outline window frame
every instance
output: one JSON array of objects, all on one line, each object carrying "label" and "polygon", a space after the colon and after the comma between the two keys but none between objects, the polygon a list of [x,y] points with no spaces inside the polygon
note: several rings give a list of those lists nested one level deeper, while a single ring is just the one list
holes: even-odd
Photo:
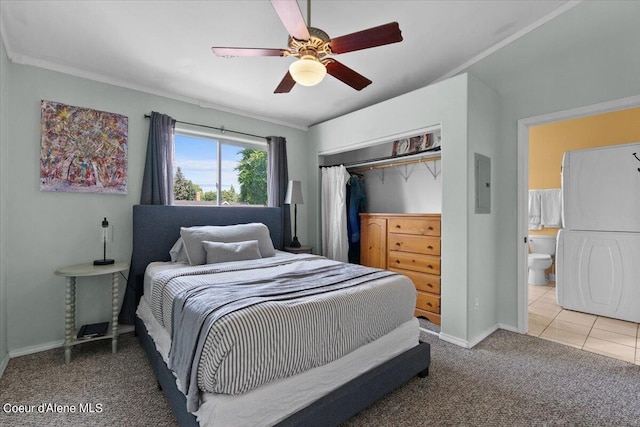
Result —
[{"label": "window frame", "polygon": [[[224,206],[222,203],[222,193],[221,189],[222,181],[222,145],[229,145],[237,147],[256,149],[267,152],[267,141],[261,138],[241,137],[226,134],[222,137],[218,131],[209,131],[205,129],[191,125],[176,123],[174,130],[174,134],[172,159],[173,169],[177,169],[176,157],[175,136],[179,135],[211,141],[216,143],[217,168],[216,197],[216,204],[210,206]],[[197,201],[181,201],[181,205],[188,205],[207,206]]]}]

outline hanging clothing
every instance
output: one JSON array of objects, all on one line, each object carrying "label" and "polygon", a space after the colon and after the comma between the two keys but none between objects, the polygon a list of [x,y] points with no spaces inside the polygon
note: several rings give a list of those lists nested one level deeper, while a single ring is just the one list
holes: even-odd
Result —
[{"label": "hanging clothing", "polygon": [[345,167],[341,166],[322,168],[322,196],[321,200],[322,204],[321,216],[322,226],[322,254],[330,259],[344,262],[348,262],[348,237],[346,207],[346,187],[350,176]]},{"label": "hanging clothing", "polygon": [[363,177],[358,175],[352,175],[348,181],[347,190],[347,217],[348,241],[349,245],[348,256],[349,262],[359,264],[360,260],[360,213],[366,212],[366,195],[365,182]]}]

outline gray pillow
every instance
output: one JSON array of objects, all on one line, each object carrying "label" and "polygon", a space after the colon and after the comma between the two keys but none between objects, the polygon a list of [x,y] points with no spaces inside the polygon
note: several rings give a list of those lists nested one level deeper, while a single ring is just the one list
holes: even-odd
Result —
[{"label": "gray pillow", "polygon": [[180,233],[183,240],[190,265],[200,265],[206,263],[207,255],[203,246],[202,242],[207,241],[226,243],[239,242],[253,240],[257,240],[261,257],[268,257],[275,256],[275,250],[267,226],[261,223],[250,223],[248,224],[243,224],[224,226],[202,226],[185,228],[181,228]]},{"label": "gray pillow", "polygon": [[171,262],[189,263],[185,247],[182,238],[180,237],[169,251]]},{"label": "gray pillow", "polygon": [[235,261],[240,261],[257,259],[261,258],[258,242],[257,240],[227,243],[204,241],[203,246],[207,254],[206,263],[211,264]]}]

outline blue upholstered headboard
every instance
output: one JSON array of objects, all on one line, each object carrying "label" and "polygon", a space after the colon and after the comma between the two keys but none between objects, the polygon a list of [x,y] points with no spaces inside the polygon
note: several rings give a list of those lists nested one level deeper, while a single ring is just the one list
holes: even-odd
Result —
[{"label": "blue upholstered headboard", "polygon": [[169,251],[180,235],[180,227],[185,227],[203,225],[230,225],[255,222],[263,223],[269,228],[272,241],[276,249],[282,249],[283,245],[282,214],[282,209],[274,207],[198,206],[179,206],[137,205],[133,208],[133,246],[131,263],[125,296],[119,322],[125,324],[133,324],[135,320],[135,311],[143,291],[144,272],[148,264],[153,261],[169,261]]}]

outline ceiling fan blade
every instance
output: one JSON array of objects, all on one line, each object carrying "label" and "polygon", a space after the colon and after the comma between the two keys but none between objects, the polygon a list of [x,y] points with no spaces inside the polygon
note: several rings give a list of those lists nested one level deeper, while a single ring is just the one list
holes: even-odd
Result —
[{"label": "ceiling fan blade", "polygon": [[372,81],[339,62],[335,61],[334,59],[330,59],[325,65],[327,69],[327,73],[340,80],[346,84],[359,91],[372,83]]},{"label": "ceiling fan blade", "polygon": [[278,86],[275,90],[274,93],[286,93],[290,92],[295,85],[296,83],[291,74],[287,71],[286,75],[284,77]]},{"label": "ceiling fan blade", "polygon": [[212,47],[211,49],[215,55],[223,57],[245,57],[268,56],[284,56],[286,49],[253,48],[246,48],[224,47]]},{"label": "ceiling fan blade", "polygon": [[269,0],[289,34],[294,38],[298,40],[310,40],[310,35],[308,29],[296,0]]},{"label": "ceiling fan blade", "polygon": [[346,35],[335,38],[330,41],[329,45],[333,53],[339,54],[399,42],[403,40],[398,22],[392,22],[387,24]]}]

